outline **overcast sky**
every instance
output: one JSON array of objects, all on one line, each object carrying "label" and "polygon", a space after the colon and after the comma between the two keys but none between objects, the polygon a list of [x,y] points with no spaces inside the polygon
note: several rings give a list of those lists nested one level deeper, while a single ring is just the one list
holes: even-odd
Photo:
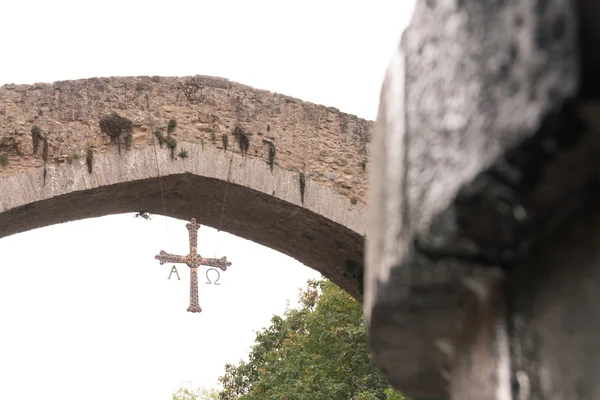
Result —
[{"label": "overcast sky", "polygon": [[[220,286],[206,285],[203,269],[200,273],[200,314],[186,313],[189,294],[189,270],[185,265],[177,268],[182,280],[168,279],[170,265],[160,266],[153,257],[162,249],[185,255],[188,249],[186,222],[155,215],[150,222],[127,215],[116,215],[52,226],[0,239],[0,399],[124,399],[167,400],[178,385],[215,386],[226,362],[236,362],[247,355],[256,330],[269,324],[270,316],[284,312],[287,298],[293,303],[307,279],[320,277],[315,271],[280,253],[209,227],[199,229],[199,247],[201,255],[227,255],[234,265],[221,276]],[[52,1],[0,0],[2,49],[0,84],[46,82],[102,76],[162,75],[166,76],[211,75],[329,106],[370,119],[375,119],[383,73],[412,11],[413,0],[340,1],[336,0],[271,1],[259,0],[168,1]]]}]

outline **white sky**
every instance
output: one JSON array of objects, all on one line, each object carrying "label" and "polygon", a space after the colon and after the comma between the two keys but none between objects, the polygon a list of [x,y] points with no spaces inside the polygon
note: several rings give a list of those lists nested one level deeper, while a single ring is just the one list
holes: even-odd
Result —
[{"label": "white sky", "polygon": [[[307,279],[320,274],[286,256],[246,240],[206,227],[199,229],[199,248],[202,255],[213,256],[218,244],[219,256],[227,255],[234,265],[221,276],[220,286],[209,286],[200,272],[200,314],[186,313],[189,294],[189,268],[179,266],[180,281],[166,279],[171,266],[160,266],[153,256],[162,249],[186,255],[188,246],[185,222],[159,216],[148,222],[129,215],[116,215],[52,226],[0,239],[0,399],[169,399],[173,390],[188,380],[194,387],[215,385],[225,362],[236,362],[246,355],[256,331],[268,324],[272,315],[284,312],[287,298],[294,303],[299,289]],[[370,119],[375,119],[383,73],[412,11],[413,0],[340,1],[336,0],[270,1],[260,0],[166,1],[54,1],[0,0],[2,55],[0,59],[0,84],[46,82],[102,76],[162,75],[175,76],[202,74],[224,77],[245,84],[337,108]]]}]

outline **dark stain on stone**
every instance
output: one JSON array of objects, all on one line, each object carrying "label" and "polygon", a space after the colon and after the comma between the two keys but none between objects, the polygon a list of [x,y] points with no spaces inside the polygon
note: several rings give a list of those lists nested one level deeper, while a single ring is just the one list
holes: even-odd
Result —
[{"label": "dark stain on stone", "polygon": [[348,277],[354,280],[357,284],[361,295],[363,294],[364,286],[363,287],[364,275],[364,265],[358,263],[350,259],[346,259],[345,264],[345,271],[343,274],[344,277]]},{"label": "dark stain on stone", "polygon": [[509,53],[510,63],[512,64],[516,63],[519,57],[519,49],[517,44],[513,42],[513,44],[512,42],[509,49]]},{"label": "dark stain on stone", "polygon": [[552,37],[554,41],[559,41],[563,39],[566,33],[567,28],[567,24],[565,15],[561,14],[560,13],[554,20],[552,24]]},{"label": "dark stain on stone", "polygon": [[514,22],[515,27],[518,29],[522,28],[524,25],[524,18],[521,14],[517,14],[515,17]]},{"label": "dark stain on stone", "polygon": [[510,76],[511,65],[507,61],[500,66],[498,73],[498,79],[501,81],[507,81]]},{"label": "dark stain on stone", "polygon": [[508,83],[507,94],[510,97],[514,97],[519,92],[520,86],[519,82],[516,80],[513,79]]},{"label": "dark stain on stone", "polygon": [[314,240],[314,236],[311,235],[305,232],[305,233],[302,234],[302,238],[303,237],[311,241]]},{"label": "dark stain on stone", "polygon": [[550,0],[537,0],[535,7],[536,8],[535,13],[536,14],[540,16],[543,16],[546,12],[550,3]]}]

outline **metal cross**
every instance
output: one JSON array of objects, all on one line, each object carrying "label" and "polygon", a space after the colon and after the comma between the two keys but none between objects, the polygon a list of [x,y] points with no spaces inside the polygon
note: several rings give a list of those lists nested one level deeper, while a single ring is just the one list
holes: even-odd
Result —
[{"label": "metal cross", "polygon": [[190,304],[187,310],[188,312],[197,313],[202,311],[198,298],[198,281],[197,268],[202,265],[204,266],[215,267],[225,271],[232,263],[227,261],[226,257],[218,258],[202,258],[197,252],[197,233],[200,226],[195,219],[191,219],[190,223],[185,224],[189,234],[190,253],[185,256],[173,255],[161,250],[159,254],[154,257],[158,259],[162,265],[168,262],[177,263],[186,263],[190,268]]}]

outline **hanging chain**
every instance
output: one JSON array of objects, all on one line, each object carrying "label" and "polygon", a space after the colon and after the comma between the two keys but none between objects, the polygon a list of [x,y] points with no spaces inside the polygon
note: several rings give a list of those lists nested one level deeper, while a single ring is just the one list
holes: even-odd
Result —
[{"label": "hanging chain", "polygon": [[[162,203],[166,229],[169,242],[170,250],[172,253],[172,246],[167,217],[165,200],[158,160],[155,138],[153,136],[152,141],[155,156],[155,160],[159,184],[159,188],[161,196]],[[228,168],[228,172],[225,189],[218,231],[217,242],[215,248],[215,258],[217,258],[219,243],[220,232],[222,228],[228,187],[231,175],[231,169],[234,155],[232,154]]]},{"label": "hanging chain", "polygon": [[224,194],[224,198],[222,206],[222,210],[220,220],[217,236],[217,242],[215,248],[215,258],[217,258],[219,244],[220,232],[222,228],[224,213],[226,200],[228,185],[230,180],[231,168],[233,160],[233,154],[232,154],[229,165],[227,178],[225,190]]},{"label": "hanging chain", "polygon": [[154,136],[152,136],[152,142],[155,156],[155,160],[156,166],[160,192],[162,201],[163,211],[164,218],[169,245],[169,249],[172,254],[173,251],[172,247],[171,236],[169,230],[165,201],[161,177],[158,160],[156,146],[156,141]]}]

